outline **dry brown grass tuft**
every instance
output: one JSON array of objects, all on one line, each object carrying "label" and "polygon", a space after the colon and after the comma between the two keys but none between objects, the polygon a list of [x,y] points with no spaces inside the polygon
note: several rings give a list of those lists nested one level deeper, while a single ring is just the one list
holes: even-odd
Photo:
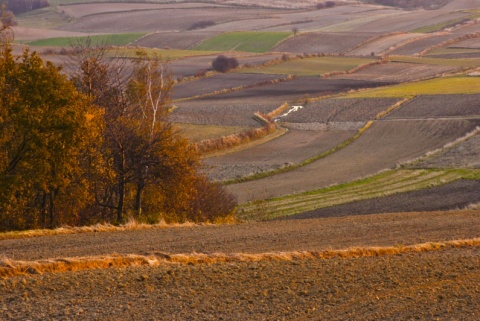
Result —
[{"label": "dry brown grass tuft", "polygon": [[150,256],[132,255],[118,255],[91,257],[62,258],[34,261],[16,261],[8,259],[0,260],[0,278],[7,278],[22,275],[66,272],[95,269],[132,266],[156,266],[162,264],[181,264],[185,265],[200,264],[213,264],[235,262],[282,261],[314,259],[349,258],[372,257],[444,250],[452,248],[480,247],[480,238],[464,240],[456,240],[441,242],[432,242],[406,246],[366,247],[356,247],[343,250],[308,251],[278,252],[252,254],[244,253],[235,253],[231,254],[219,253],[206,254],[202,253],[182,254],[176,254],[154,253]]},{"label": "dry brown grass tuft", "polygon": [[[0,240],[13,239],[18,239],[38,237],[47,236],[89,233],[102,232],[116,232],[136,230],[142,230],[160,228],[176,228],[181,227],[204,226],[210,224],[204,223],[200,224],[188,222],[182,223],[172,223],[168,224],[163,221],[156,224],[147,224],[138,222],[133,219],[129,219],[125,225],[117,226],[109,224],[98,224],[90,226],[74,227],[62,227],[54,229],[41,229],[22,231],[15,231],[0,233]],[[228,223],[226,220],[221,223]]]}]

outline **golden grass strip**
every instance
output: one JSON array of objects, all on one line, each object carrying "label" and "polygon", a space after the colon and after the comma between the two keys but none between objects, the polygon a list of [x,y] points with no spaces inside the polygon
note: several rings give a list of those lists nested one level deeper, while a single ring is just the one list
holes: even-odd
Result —
[{"label": "golden grass strip", "polygon": [[356,258],[373,257],[411,253],[430,252],[458,248],[480,247],[480,237],[472,239],[456,240],[441,242],[432,242],[403,246],[365,247],[356,247],[340,250],[308,251],[274,252],[252,254],[246,253],[235,253],[229,254],[221,253],[203,254],[205,253],[175,254],[155,253],[149,256],[135,255],[118,255],[90,257],[62,258],[34,261],[16,261],[8,259],[0,260],[0,278],[7,278],[22,275],[32,275],[46,273],[72,272],[85,270],[142,266],[154,266],[170,264],[213,264],[237,262],[282,261],[343,258],[347,259]]},{"label": "golden grass strip", "polygon": [[162,222],[155,224],[151,224],[139,223],[134,220],[130,220],[124,225],[117,226],[109,224],[98,224],[90,226],[72,227],[67,226],[54,229],[41,229],[21,231],[13,231],[0,233],[0,240],[15,239],[20,239],[38,237],[46,236],[63,235],[88,233],[105,232],[117,232],[137,230],[157,229],[164,228],[175,228],[210,225],[206,223],[199,224],[190,222],[180,223],[168,223]]}]

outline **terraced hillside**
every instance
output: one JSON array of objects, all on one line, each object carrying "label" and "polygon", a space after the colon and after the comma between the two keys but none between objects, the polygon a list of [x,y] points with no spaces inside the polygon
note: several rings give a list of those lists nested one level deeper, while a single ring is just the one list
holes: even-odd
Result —
[{"label": "terraced hillside", "polygon": [[[346,1],[323,6],[314,1],[269,0],[259,4],[249,0],[207,1],[164,1],[108,3],[82,1],[51,0],[51,6],[16,16],[14,52],[19,55],[26,46],[68,71],[73,67],[66,54],[70,44],[90,37],[93,42],[106,44],[109,59],[121,58],[129,67],[139,47],[166,60],[176,82],[172,95],[170,120],[197,146],[225,138],[237,142],[202,154],[205,174],[224,185],[239,201],[234,225],[145,225],[132,221],[124,226],[98,225],[91,227],[0,233],[0,320],[280,320],[330,319],[335,320],[475,320],[480,318],[479,222],[480,146],[480,0],[455,0],[436,10],[408,10]],[[212,62],[219,54],[238,60],[239,67],[224,73],[213,70]],[[269,127],[253,139],[242,139],[247,133]]]}]

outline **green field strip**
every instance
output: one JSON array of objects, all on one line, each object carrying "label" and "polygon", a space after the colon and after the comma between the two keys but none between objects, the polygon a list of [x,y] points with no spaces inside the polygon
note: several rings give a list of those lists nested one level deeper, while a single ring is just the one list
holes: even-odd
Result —
[{"label": "green field strip", "polygon": [[397,193],[416,189],[423,186],[429,186],[432,180],[438,178],[444,178],[451,174],[439,172],[420,171],[417,175],[401,175],[398,181],[391,177],[387,177],[389,180],[380,179],[381,184],[361,185],[355,188],[340,191],[337,193],[328,193],[328,195],[311,194],[305,197],[300,197],[293,201],[275,206],[275,209],[281,212],[290,209],[301,209],[301,210],[313,208],[313,209],[327,207],[340,204],[347,203],[352,201],[387,195],[391,193]]},{"label": "green field strip", "polygon": [[473,15],[468,17],[462,17],[450,20],[440,23],[415,29],[410,32],[415,33],[429,33],[438,32],[443,30],[447,28],[453,27],[458,24],[466,22],[472,19]]},{"label": "green field strip", "polygon": [[[472,48],[467,48],[457,47],[451,46],[453,47],[444,47],[435,49],[430,51],[425,55],[426,57],[440,55],[450,55],[467,54],[480,53],[480,49]],[[453,61],[460,60],[467,60],[465,59],[458,58],[454,59],[450,59]],[[474,60],[478,61],[480,58],[471,58],[469,59]]]},{"label": "green field strip", "polygon": [[375,59],[365,58],[341,57],[315,57],[313,58],[293,59],[270,66],[251,68],[239,69],[238,73],[270,74],[289,74],[297,76],[320,76],[324,74],[337,71],[342,72],[346,72],[356,67],[375,61]]},{"label": "green field strip", "polygon": [[79,37],[61,37],[36,40],[28,43],[28,45],[33,46],[52,46],[65,47],[73,45],[77,43],[85,43],[89,39],[93,46],[125,46],[144,36],[146,33],[127,33],[125,34],[116,34],[98,35]]},{"label": "green field strip", "polygon": [[[319,190],[296,195],[289,196],[262,201],[262,208],[267,209],[269,213],[269,218],[273,218],[293,215],[318,209],[352,202],[414,191],[446,184],[461,179],[476,179],[480,176],[480,171],[476,170],[403,170],[393,170],[386,172],[364,179]],[[255,213],[258,209],[259,205],[255,202],[242,205],[238,212],[240,217],[244,219],[255,219]]]},{"label": "green field strip", "polygon": [[398,85],[375,89],[371,89],[347,95],[346,98],[375,98],[398,97],[405,97],[419,95],[435,95],[468,94],[473,94],[480,93],[480,77],[459,76],[459,77],[438,78],[434,79]]},{"label": "green field strip", "polygon": [[238,51],[260,53],[264,53],[270,51],[276,44],[290,36],[291,36],[291,32],[232,32],[228,33],[225,33],[205,40],[193,48],[193,50],[218,51]]},{"label": "green field strip", "polygon": [[[462,58],[458,59],[436,58],[421,57],[401,56],[389,56],[389,62],[399,62],[419,64],[436,65],[449,66],[462,68],[472,68],[480,66],[480,59],[476,59]],[[471,51],[466,50],[470,53]]]},{"label": "green field strip", "polygon": [[[163,58],[167,60],[173,60],[191,57],[200,56],[212,56],[212,60],[214,59],[213,56],[217,55],[222,52],[214,51],[207,51],[189,50],[163,49],[145,48],[141,49],[149,55],[158,56]],[[107,55],[110,57],[125,58],[136,58],[137,56],[138,48],[121,48],[107,51]]]}]

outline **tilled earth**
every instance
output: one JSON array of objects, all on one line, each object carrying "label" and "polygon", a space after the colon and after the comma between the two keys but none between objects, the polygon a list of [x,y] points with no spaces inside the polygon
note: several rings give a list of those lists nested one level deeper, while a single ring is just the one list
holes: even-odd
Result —
[{"label": "tilled earth", "polygon": [[[436,251],[358,258],[311,259],[284,261],[266,259],[255,262],[238,262],[207,264],[181,264],[165,263],[158,266],[101,269],[72,272],[35,274],[8,278],[0,281],[0,320],[316,320],[330,319],[335,320],[474,320],[479,318],[480,304],[480,248],[474,246],[461,248],[444,248]],[[426,242],[479,237],[480,211],[437,212],[382,214],[332,218],[243,224],[224,226],[205,226],[114,232],[92,233],[0,241],[0,257],[21,260],[117,254],[188,253],[259,253],[285,251],[343,249],[355,246],[383,246],[416,244]]]},{"label": "tilled earth", "polygon": [[220,264],[192,265],[168,265],[156,267],[138,267],[85,271],[71,273],[49,274],[15,278],[1,281],[0,318],[4,320],[325,320],[470,320],[478,320],[480,308],[480,247],[465,249],[452,249],[440,251],[368,258],[288,261],[268,261]]}]

